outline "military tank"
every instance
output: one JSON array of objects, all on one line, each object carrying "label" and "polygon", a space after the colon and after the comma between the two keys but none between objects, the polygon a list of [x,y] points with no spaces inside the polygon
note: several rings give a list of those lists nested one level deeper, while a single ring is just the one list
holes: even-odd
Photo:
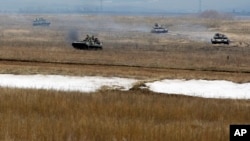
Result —
[{"label": "military tank", "polygon": [[215,33],[215,34],[211,40],[211,43],[214,44],[228,44],[229,46],[230,41],[226,35],[219,33]]},{"label": "military tank", "polygon": [[86,50],[102,50],[102,42],[99,41],[99,39],[94,37],[95,36],[89,37],[87,34],[87,36],[84,40],[80,41],[74,41],[72,44],[73,47],[77,49]]},{"label": "military tank", "polygon": [[167,29],[162,26],[161,26],[157,23],[156,22],[152,30],[151,29],[151,33],[167,33],[168,31],[168,29]]},{"label": "military tank", "polygon": [[51,23],[43,18],[35,18],[37,19],[33,20],[33,26],[49,26]]}]

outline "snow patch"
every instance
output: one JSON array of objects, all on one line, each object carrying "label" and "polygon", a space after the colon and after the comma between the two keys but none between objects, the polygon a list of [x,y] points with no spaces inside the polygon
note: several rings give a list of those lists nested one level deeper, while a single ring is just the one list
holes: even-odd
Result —
[{"label": "snow patch", "polygon": [[125,78],[111,77],[88,76],[82,77],[71,76],[49,75],[22,75],[4,74],[0,74],[0,86],[4,87],[17,88],[21,88],[42,89],[49,89],[54,90],[71,91],[90,92],[94,92],[104,87],[123,90],[129,90],[137,80]]},{"label": "snow patch", "polygon": [[[4,74],[0,74],[0,87],[19,88],[42,89],[66,91],[94,92],[103,88],[107,89],[111,89],[128,90],[138,83],[140,80],[126,78],[112,77],[90,76],[79,77],[77,76],[46,75],[22,75]],[[185,80],[175,79],[173,80],[167,79],[159,81],[145,83],[145,87],[140,89],[148,89],[154,92],[170,94],[179,94],[184,95],[201,97],[208,98],[219,98],[242,99],[250,99],[250,83],[245,83],[241,84],[228,81],[220,80]]]},{"label": "snow patch", "polygon": [[165,79],[167,80],[158,81],[150,83],[146,83],[146,85],[149,89],[150,90],[154,92],[170,94],[180,94],[184,95],[201,97],[208,98],[220,98],[241,99],[250,99],[250,83],[246,83],[242,84],[230,82],[231,81],[217,80],[182,80],[174,79],[176,80],[171,80]]}]

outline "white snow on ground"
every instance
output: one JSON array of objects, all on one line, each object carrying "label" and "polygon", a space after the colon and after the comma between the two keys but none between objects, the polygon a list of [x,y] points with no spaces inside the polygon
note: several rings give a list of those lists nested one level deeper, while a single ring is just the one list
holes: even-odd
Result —
[{"label": "white snow on ground", "polygon": [[0,74],[0,86],[4,87],[17,88],[21,88],[42,89],[49,89],[56,90],[71,91],[90,92],[94,92],[100,89],[104,86],[115,89],[126,90],[130,89],[137,80],[133,79],[122,78],[114,77],[105,77],[91,76],[79,77],[71,76],[49,75],[20,75],[4,74]]},{"label": "white snow on ground", "polygon": [[[95,92],[100,89],[104,86],[111,89],[128,90],[133,87],[135,83],[140,81],[140,80],[125,78],[111,77],[89,76],[80,77],[74,76],[47,75],[22,75],[4,74],[0,74],[0,87],[19,88],[44,89],[60,90],[65,91]],[[208,98],[219,98],[242,99],[250,99],[250,83],[245,83],[241,84],[235,83],[229,81],[217,80],[212,81],[210,80],[169,80],[164,80],[146,83],[148,89],[154,92],[170,94],[179,94],[193,96]]]},{"label": "white snow on ground", "polygon": [[218,80],[211,81],[207,80],[161,80],[163,81],[158,81],[150,83],[146,83],[146,86],[152,91],[160,93],[177,94],[181,94],[190,96],[194,96],[208,98],[220,98],[241,99],[250,99],[250,83],[239,84],[228,81]]}]

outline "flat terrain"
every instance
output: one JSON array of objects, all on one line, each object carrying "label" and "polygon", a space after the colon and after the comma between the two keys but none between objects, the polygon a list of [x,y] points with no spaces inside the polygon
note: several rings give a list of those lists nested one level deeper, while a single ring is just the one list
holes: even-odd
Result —
[{"label": "flat terrain", "polygon": [[[228,80],[241,83],[250,81],[250,35],[250,21],[236,17],[229,19],[225,18],[209,19],[194,15],[176,16],[116,16],[83,14],[61,15],[9,15],[1,14],[0,29],[0,73],[23,74],[53,74],[87,76],[114,76],[153,80],[168,78],[175,79],[195,79]],[[229,125],[233,123],[250,123],[249,100],[228,100],[208,99],[171,95],[162,95],[136,88],[126,92],[104,90],[89,94],[52,91],[0,88],[0,140],[108,140],[175,140],[179,141],[186,140],[228,140]],[[103,50],[93,51],[74,49],[71,45],[71,41],[84,39],[87,34],[96,36],[104,43]],[[210,38],[217,32],[221,32],[227,35],[233,42],[229,45],[210,45]],[[33,27],[31,21],[37,17],[43,17],[52,22],[50,27]],[[156,22],[166,26],[170,31],[166,34],[153,34],[149,32]]]},{"label": "flat terrain", "polygon": [[[248,29],[248,20],[232,20],[204,19],[191,16],[169,17],[119,16],[74,15],[0,15],[7,20],[1,21],[0,46],[1,50],[0,55],[0,60],[3,61],[18,61],[41,63],[47,63],[48,67],[52,63],[83,65],[121,66],[134,67],[159,68],[183,70],[196,70],[244,73],[250,73],[249,60],[250,47],[248,47],[249,42],[248,35],[250,31],[242,29]],[[104,43],[104,49],[101,51],[90,51],[76,50],[70,45],[73,40],[83,40],[87,34],[96,36]],[[210,45],[210,39],[215,32],[221,32],[226,34],[232,41],[231,45]],[[36,16],[43,16],[52,22],[51,27],[31,27],[32,21]],[[155,22],[168,26],[170,33],[166,34],[152,34],[150,31]],[[2,73],[8,73],[2,69]],[[39,72],[30,72],[33,73],[41,73]]]}]

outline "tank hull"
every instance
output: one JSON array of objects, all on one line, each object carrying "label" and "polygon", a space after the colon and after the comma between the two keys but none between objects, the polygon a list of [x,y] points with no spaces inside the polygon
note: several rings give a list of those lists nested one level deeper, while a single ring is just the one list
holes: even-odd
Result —
[{"label": "tank hull", "polygon": [[49,26],[51,24],[49,23],[33,23],[33,26]]},{"label": "tank hull", "polygon": [[160,29],[153,29],[152,28],[151,33],[167,33],[169,31],[166,29],[162,28]]},{"label": "tank hull", "polygon": [[100,44],[95,44],[91,45],[85,42],[73,42],[72,45],[74,48],[84,50],[101,50],[102,49],[102,45]]},{"label": "tank hull", "polygon": [[229,44],[231,42],[227,39],[211,39],[211,43],[214,44]]}]

